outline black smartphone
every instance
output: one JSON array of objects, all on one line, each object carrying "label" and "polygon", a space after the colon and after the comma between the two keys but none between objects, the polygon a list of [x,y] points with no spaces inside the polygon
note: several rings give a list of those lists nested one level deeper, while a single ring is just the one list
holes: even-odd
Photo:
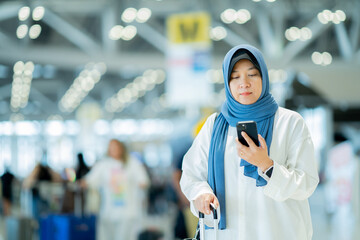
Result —
[{"label": "black smartphone", "polygon": [[254,121],[240,121],[242,122],[238,122],[236,126],[237,128],[238,139],[243,145],[248,146],[247,142],[246,141],[241,134],[242,131],[246,132],[247,134],[253,141],[258,147],[259,145],[258,134],[256,122]]}]

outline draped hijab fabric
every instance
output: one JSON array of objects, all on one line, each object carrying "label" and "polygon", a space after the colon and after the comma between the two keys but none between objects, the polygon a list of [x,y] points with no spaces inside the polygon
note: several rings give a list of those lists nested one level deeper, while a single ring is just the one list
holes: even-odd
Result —
[{"label": "draped hijab fabric", "polygon": [[[228,130],[229,125],[235,128],[238,121],[247,121],[252,120],[257,123],[258,132],[265,140],[269,151],[271,145],[274,119],[275,114],[278,108],[278,105],[272,96],[269,91],[269,80],[267,67],[260,51],[254,47],[249,45],[240,45],[231,49],[226,55],[223,62],[223,72],[225,87],[226,99],[221,108],[221,111],[215,120],[210,144],[208,164],[208,182],[220,202],[221,210],[221,215],[219,225],[219,229],[226,229],[226,223],[225,174],[224,169],[224,156],[226,145]],[[251,54],[257,61],[261,69],[262,83],[262,91],[260,97],[255,103],[248,105],[241,104],[234,99],[231,93],[229,85],[229,81],[231,73],[229,68],[232,57],[239,51],[245,51]],[[244,175],[255,179],[257,187],[266,185],[267,181],[260,176],[257,171],[257,167],[249,163],[241,158],[240,166],[244,166]]]}]

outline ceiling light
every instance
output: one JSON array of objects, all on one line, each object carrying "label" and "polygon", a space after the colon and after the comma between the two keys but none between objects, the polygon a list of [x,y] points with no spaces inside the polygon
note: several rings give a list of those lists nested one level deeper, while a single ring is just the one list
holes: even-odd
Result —
[{"label": "ceiling light", "polygon": [[27,20],[28,16],[29,18],[30,12],[30,8],[27,6],[25,6],[21,8],[20,9],[18,12],[18,18],[20,21],[24,21]]},{"label": "ceiling light", "polygon": [[312,33],[311,29],[307,28],[308,27],[304,27],[300,29],[300,37],[299,39],[303,41],[311,39],[312,35]]},{"label": "ceiling light", "polygon": [[221,13],[221,19],[224,23],[229,24],[235,21],[237,16],[236,17],[237,12],[233,9],[227,9]]},{"label": "ceiling light", "polygon": [[94,67],[95,67],[96,71],[97,69],[101,75],[105,74],[106,70],[107,72],[107,67],[105,63],[103,62],[99,62],[97,63],[96,63]]},{"label": "ceiling light", "polygon": [[238,12],[237,10],[235,22],[240,23],[238,24],[243,24],[250,20],[251,19],[251,15],[249,11],[245,9],[240,9]]},{"label": "ceiling light", "polygon": [[325,52],[321,55],[323,55],[323,65],[325,66],[331,64],[332,60],[332,57],[330,53],[326,52]]},{"label": "ceiling light", "polygon": [[324,10],[317,15],[318,19],[322,24],[326,24],[331,21],[335,24],[339,24],[341,22],[346,20],[346,14],[341,10],[336,10],[335,13],[334,13],[329,10]]},{"label": "ceiling light", "polygon": [[123,110],[127,106],[136,101],[143,96],[149,91],[153,89],[156,85],[164,82],[165,78],[165,71],[158,69],[159,70],[148,69],[141,76],[137,77],[130,83],[120,90],[106,101],[105,105],[105,109],[109,112],[119,112]]},{"label": "ceiling light", "polygon": [[82,101],[94,87],[96,83],[100,80],[102,74],[100,73],[105,73],[106,69],[106,65],[103,63],[88,63],[85,67],[83,71],[80,72],[78,77],[74,79],[73,83],[61,99],[59,103],[59,109],[63,112],[71,112],[75,110],[79,106]]},{"label": "ceiling light", "polygon": [[335,14],[340,21],[345,21],[346,19],[346,13],[345,15],[344,11],[340,10],[337,10],[336,9]]},{"label": "ceiling light", "polygon": [[32,17],[34,21],[40,21],[43,17],[45,13],[45,8],[41,6],[39,6],[35,8],[32,13]]},{"label": "ceiling light", "polygon": [[269,72],[269,79],[271,83],[284,83],[287,79],[287,74],[285,70],[281,69],[278,70],[274,69],[270,69]]},{"label": "ceiling light", "polygon": [[39,37],[40,34],[42,29],[40,25],[38,24],[34,24],[36,25],[32,25],[30,28],[29,32],[29,36],[31,39],[35,39]]},{"label": "ceiling light", "polygon": [[122,21],[127,22],[125,23],[130,23],[135,20],[135,19],[137,16],[137,10],[134,8],[126,8],[121,17]]},{"label": "ceiling light", "polygon": [[123,33],[123,31],[124,27],[120,25],[115,25],[117,26],[112,27],[109,33],[109,38],[112,40],[118,40],[122,37]]},{"label": "ceiling light", "polygon": [[317,52],[314,52],[311,57],[313,62],[318,65],[326,66],[332,63],[332,57],[330,53],[326,52],[321,53]]},{"label": "ceiling light", "polygon": [[21,61],[19,61],[15,63],[13,69],[13,70],[15,74],[20,74],[24,71],[25,67],[25,64]]},{"label": "ceiling light", "polygon": [[23,39],[26,35],[28,31],[28,26],[26,24],[23,24],[19,25],[17,29],[16,34],[19,39]]},{"label": "ceiling light", "polygon": [[211,29],[210,32],[210,38],[215,41],[219,41],[223,39],[227,36],[227,32],[225,28],[221,26],[217,26],[217,27]]},{"label": "ceiling light", "polygon": [[303,41],[309,40],[312,36],[312,32],[309,28],[305,27],[304,27],[300,29],[296,27],[291,27],[285,31],[285,36],[287,40],[292,41],[300,40]]},{"label": "ceiling light", "polygon": [[12,110],[13,111],[17,111],[20,109],[18,108],[23,108],[27,105],[30,89],[32,77],[33,69],[34,71],[34,66],[33,62],[29,61],[24,64],[22,61],[19,61],[15,63],[13,68],[14,72],[11,93],[11,98],[10,103]]},{"label": "ceiling light", "polygon": [[137,13],[136,17],[136,21],[140,22],[138,23],[143,23],[147,21],[149,21],[147,20],[151,17],[151,13],[152,14],[150,9],[148,8],[140,8]]},{"label": "ceiling light", "polygon": [[322,61],[322,57],[321,53],[317,52],[314,52],[311,57],[313,62],[316,64],[320,65]]},{"label": "ceiling light", "polygon": [[122,39],[128,41],[134,38],[137,33],[137,28],[135,26],[129,25],[130,26],[126,26],[123,30],[123,35]]}]

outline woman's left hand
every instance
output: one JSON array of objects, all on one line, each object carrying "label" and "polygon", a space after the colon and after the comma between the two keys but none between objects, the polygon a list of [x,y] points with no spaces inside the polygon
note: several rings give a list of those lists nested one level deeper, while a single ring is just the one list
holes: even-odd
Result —
[{"label": "woman's left hand", "polygon": [[265,139],[259,134],[258,135],[260,146],[258,147],[248,135],[243,131],[241,133],[244,138],[248,144],[250,146],[248,147],[240,143],[237,137],[236,138],[236,144],[237,152],[239,157],[256,166],[260,168],[263,172],[273,165],[273,162],[268,155],[268,151]]}]

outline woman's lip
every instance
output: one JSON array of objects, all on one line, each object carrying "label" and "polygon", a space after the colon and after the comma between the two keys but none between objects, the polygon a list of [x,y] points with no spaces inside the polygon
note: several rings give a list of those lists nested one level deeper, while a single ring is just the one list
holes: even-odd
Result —
[{"label": "woman's lip", "polygon": [[244,93],[240,93],[240,95],[245,96],[247,96],[251,94],[251,92],[242,92]]}]

